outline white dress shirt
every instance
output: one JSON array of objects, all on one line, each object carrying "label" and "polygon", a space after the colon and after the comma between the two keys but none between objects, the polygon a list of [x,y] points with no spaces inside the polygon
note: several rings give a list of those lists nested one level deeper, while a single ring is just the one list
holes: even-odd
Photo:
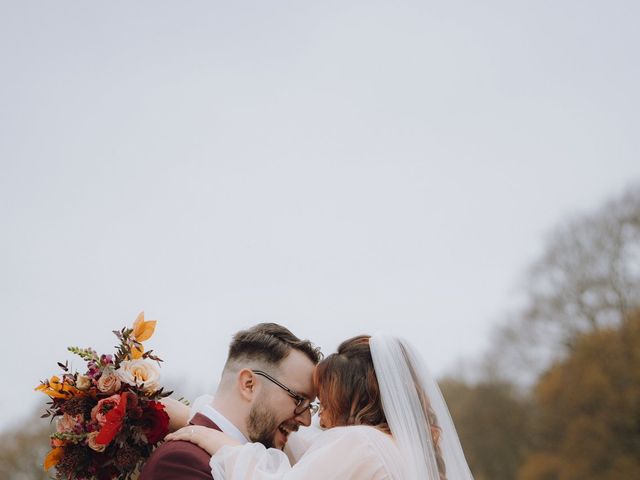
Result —
[{"label": "white dress shirt", "polygon": [[197,413],[203,414],[216,424],[223,432],[243,444],[247,443],[248,439],[244,435],[236,426],[221,413],[209,404],[205,404],[197,409]]}]

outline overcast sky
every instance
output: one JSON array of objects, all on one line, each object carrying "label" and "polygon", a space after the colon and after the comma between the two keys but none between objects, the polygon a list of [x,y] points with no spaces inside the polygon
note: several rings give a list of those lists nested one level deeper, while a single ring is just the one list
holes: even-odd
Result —
[{"label": "overcast sky", "polygon": [[508,307],[524,269],[542,251],[546,233],[569,214],[594,208],[640,177],[639,145],[640,69],[638,59],[640,2],[565,1],[413,2],[342,1],[18,2],[0,1],[0,316],[2,327],[3,394],[0,398],[1,429],[28,414],[46,399],[31,390],[40,380],[58,372],[56,361],[74,358],[65,349],[72,344],[110,353],[116,340],[110,332],[132,322],[140,310],[160,323],[148,346],[164,359],[163,372],[170,381],[182,380],[189,395],[214,388],[232,332],[258,322],[277,321],[330,350],[350,335],[387,329],[413,339],[436,375],[449,371],[462,358],[474,358],[487,348],[490,331]]}]

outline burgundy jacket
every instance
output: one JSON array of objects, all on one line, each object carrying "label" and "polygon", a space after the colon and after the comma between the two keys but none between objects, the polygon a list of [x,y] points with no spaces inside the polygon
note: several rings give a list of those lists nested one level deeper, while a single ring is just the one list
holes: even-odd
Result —
[{"label": "burgundy jacket", "polygon": [[[212,475],[209,463],[211,457],[207,452],[196,445],[186,441],[167,441],[158,447],[152,454],[142,469],[139,480],[212,480]],[[221,430],[216,424],[203,414],[198,413],[191,419],[190,425],[200,425],[218,430]]]}]

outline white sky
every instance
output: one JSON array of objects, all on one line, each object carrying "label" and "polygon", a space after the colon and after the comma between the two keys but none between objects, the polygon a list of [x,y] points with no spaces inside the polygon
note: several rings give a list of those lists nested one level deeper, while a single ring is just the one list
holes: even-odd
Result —
[{"label": "white sky", "polygon": [[412,338],[436,373],[443,374],[461,358],[477,355],[487,347],[489,332],[509,304],[522,269],[542,250],[546,232],[570,213],[592,208],[640,177],[639,141],[640,82],[638,2],[532,1],[454,2],[296,1],[283,2],[17,2],[0,2],[0,316],[2,327],[3,394],[0,398],[0,429],[25,416],[45,399],[31,390],[40,380],[58,372],[56,361],[74,358],[66,352],[67,345],[92,346],[107,354],[116,341],[110,332],[132,322],[141,309],[160,324],[149,345],[163,358],[166,378],[184,380],[189,394],[214,387],[232,332],[260,321],[279,321],[331,351],[341,340],[358,333],[387,329]]}]

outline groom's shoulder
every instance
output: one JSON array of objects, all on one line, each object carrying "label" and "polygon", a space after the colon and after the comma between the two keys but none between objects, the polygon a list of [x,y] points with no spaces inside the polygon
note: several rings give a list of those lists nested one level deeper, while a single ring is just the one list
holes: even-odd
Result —
[{"label": "groom's shoulder", "polygon": [[196,445],[185,441],[170,441],[162,444],[156,449],[147,461],[142,470],[139,480],[189,480],[193,479],[212,480],[211,474],[211,470],[209,465],[210,457],[208,453]]}]

